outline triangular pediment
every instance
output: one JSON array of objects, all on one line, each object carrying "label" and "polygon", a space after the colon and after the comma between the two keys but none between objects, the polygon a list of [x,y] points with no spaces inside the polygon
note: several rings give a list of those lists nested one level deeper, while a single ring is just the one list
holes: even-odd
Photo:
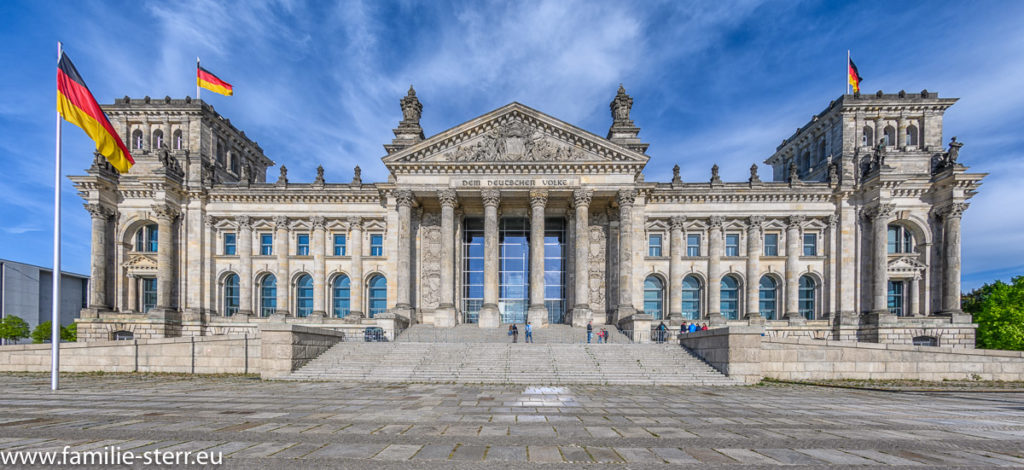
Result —
[{"label": "triangular pediment", "polygon": [[468,163],[532,164],[537,163],[593,163],[646,164],[648,156],[613,143],[601,137],[519,103],[514,102],[484,115],[454,127],[383,158],[384,165],[400,167],[406,164],[440,166]]},{"label": "triangular pediment", "polygon": [[911,256],[901,256],[889,260],[887,266],[887,271],[891,273],[916,273],[922,271],[927,267],[925,264]]}]

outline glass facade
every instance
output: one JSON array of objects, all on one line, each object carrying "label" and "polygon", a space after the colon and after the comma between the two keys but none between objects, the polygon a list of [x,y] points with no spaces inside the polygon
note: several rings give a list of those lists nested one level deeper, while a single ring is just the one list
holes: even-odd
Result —
[{"label": "glass facade", "polygon": [[463,260],[463,281],[462,310],[465,323],[476,323],[483,302],[484,252],[484,233],[483,220],[478,218],[466,218],[464,223],[462,252]]},{"label": "glass facade", "polygon": [[760,281],[759,290],[759,314],[763,317],[769,320],[773,320],[777,319],[777,283],[771,276],[763,276]]},{"label": "glass facade", "polygon": [[236,255],[236,233],[225,233],[223,240],[223,255]]},{"label": "glass facade", "polygon": [[351,282],[348,276],[344,275],[339,275],[334,280],[332,284],[332,300],[333,304],[332,315],[338,318],[343,318],[350,313],[350,304],[351,292],[350,290]]},{"label": "glass facade", "polygon": [[700,309],[702,293],[700,280],[692,275],[688,275],[683,279],[682,288],[682,311],[683,319],[696,320],[700,318]]},{"label": "glass facade", "polygon": [[725,234],[725,256],[736,257],[740,256],[739,243],[739,234]]},{"label": "glass facade", "polygon": [[277,298],[276,287],[276,277],[270,274],[266,274],[261,280],[260,285],[260,316],[264,317],[268,317],[276,311],[276,302]]},{"label": "glass facade", "polygon": [[157,302],[157,278],[142,278],[142,310],[144,313],[155,307]]},{"label": "glass facade", "polygon": [[302,275],[299,279],[296,285],[296,317],[307,317],[312,313],[313,305],[313,285],[312,278],[308,275]]},{"label": "glass facade", "polygon": [[733,320],[738,319],[739,287],[738,281],[732,276],[726,276],[721,279],[720,304],[721,314],[727,319]]},{"label": "glass facade", "polygon": [[369,317],[371,318],[379,314],[386,312],[387,308],[387,286],[386,279],[380,275],[374,275],[368,283],[368,295]]},{"label": "glass facade", "polygon": [[335,256],[346,256],[346,235],[334,235],[333,252]]},{"label": "glass facade", "polygon": [[812,277],[805,275],[799,278],[798,297],[798,305],[799,313],[805,318],[809,320],[813,320],[815,316],[816,304],[816,282]]},{"label": "glass facade", "polygon": [[238,312],[239,306],[239,298],[240,294],[239,285],[239,278],[237,274],[231,274],[225,279],[224,288],[224,316],[231,316]]},{"label": "glass facade", "polygon": [[499,223],[499,300],[498,305],[501,323],[525,323],[528,303],[529,274],[528,270],[529,256],[529,243],[528,239],[529,221],[525,218],[502,218]]},{"label": "glass facade", "polygon": [[548,322],[554,324],[563,323],[566,307],[565,302],[565,262],[566,244],[565,235],[566,221],[561,218],[548,218],[545,222],[544,261],[544,300],[548,313]]},{"label": "glass facade", "polygon": [[644,313],[651,316],[655,320],[659,320],[663,319],[664,298],[664,283],[656,276],[648,276],[644,283]]}]

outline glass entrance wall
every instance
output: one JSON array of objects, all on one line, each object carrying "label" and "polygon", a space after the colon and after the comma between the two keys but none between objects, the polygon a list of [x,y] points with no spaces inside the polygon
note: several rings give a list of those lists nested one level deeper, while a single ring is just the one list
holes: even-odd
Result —
[{"label": "glass entrance wall", "polygon": [[501,218],[499,226],[499,300],[498,304],[501,323],[525,323],[528,305],[528,280],[529,240],[528,242],[529,222],[527,218]]},{"label": "glass entrance wall", "polygon": [[565,220],[561,218],[548,218],[545,222],[544,261],[544,277],[545,283],[544,300],[548,313],[548,322],[552,324],[559,324],[564,322],[565,308]]},{"label": "glass entrance wall", "polygon": [[484,269],[484,231],[483,220],[479,218],[466,218],[464,224],[462,249],[463,261],[463,283],[462,310],[465,323],[477,323],[480,309],[483,303]]}]

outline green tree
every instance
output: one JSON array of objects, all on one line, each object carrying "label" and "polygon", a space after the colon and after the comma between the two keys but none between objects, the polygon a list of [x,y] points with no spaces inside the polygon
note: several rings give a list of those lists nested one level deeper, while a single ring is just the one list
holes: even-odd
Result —
[{"label": "green tree", "polygon": [[1024,276],[1017,276],[1008,284],[998,281],[983,286],[965,295],[962,302],[964,311],[972,314],[974,320],[978,325],[976,336],[976,347],[987,349],[1024,350]]},{"label": "green tree", "polygon": [[72,323],[68,325],[61,328],[60,336],[62,341],[71,342],[77,342],[77,323]]},{"label": "green tree", "polygon": [[12,315],[9,315],[0,320],[0,339],[11,341],[17,341],[23,338],[29,337],[30,333],[30,329],[28,323],[20,317]]},{"label": "green tree", "polygon": [[52,325],[51,321],[46,321],[37,325],[37,326],[31,333],[32,342],[35,344],[41,344],[50,341],[52,332]]}]

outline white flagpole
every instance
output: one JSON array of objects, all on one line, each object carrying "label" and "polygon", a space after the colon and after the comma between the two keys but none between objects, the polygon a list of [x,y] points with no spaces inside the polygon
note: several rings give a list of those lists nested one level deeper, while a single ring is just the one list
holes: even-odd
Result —
[{"label": "white flagpole", "polygon": [[200,64],[200,60],[198,56],[197,55],[197,60],[196,65],[197,63],[196,76],[196,80],[197,100],[201,99],[200,98],[200,87],[198,81],[198,76]]},{"label": "white flagpole", "polygon": [[849,82],[850,62],[850,50],[848,50],[846,73],[847,76],[846,81],[846,86],[847,90],[846,93],[849,94],[851,93],[851,86]]},{"label": "white flagpole", "polygon": [[[51,320],[52,324],[51,339],[52,346],[51,369],[51,390],[56,391],[59,387],[59,355],[60,333],[60,312],[61,298],[60,294],[61,272],[61,196],[60,190],[62,162],[61,155],[61,136],[62,118],[58,110],[56,116],[56,131],[55,158],[54,213],[53,261],[52,288],[52,316]],[[58,67],[62,56],[62,43],[58,41]]]}]

